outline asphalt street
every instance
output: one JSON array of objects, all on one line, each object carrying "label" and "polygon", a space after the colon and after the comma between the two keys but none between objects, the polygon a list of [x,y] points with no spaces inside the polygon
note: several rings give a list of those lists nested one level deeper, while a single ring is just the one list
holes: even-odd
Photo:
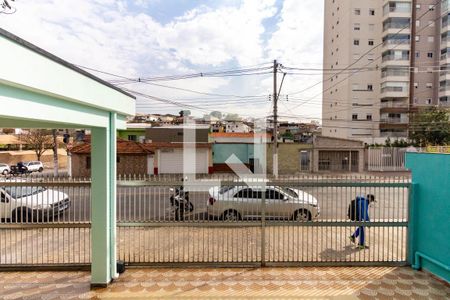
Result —
[{"label": "asphalt street", "polygon": [[[406,188],[356,188],[334,187],[308,187],[301,190],[314,196],[318,201],[320,209],[319,221],[341,221],[347,219],[347,210],[349,202],[357,195],[364,195],[372,192],[376,197],[376,202],[370,205],[369,213],[372,220],[392,221],[403,220],[407,217],[407,208],[408,192]],[[174,216],[171,212],[169,199],[171,194],[168,187],[125,187],[118,188],[117,205],[118,222],[127,222],[171,221]],[[59,188],[58,190],[67,193],[71,201],[71,207],[60,216],[61,221],[90,221],[90,187],[73,188]],[[190,220],[207,220],[206,210],[209,194],[205,191],[190,191],[190,199],[195,210],[186,217]],[[246,201],[240,199],[237,201]]]}]

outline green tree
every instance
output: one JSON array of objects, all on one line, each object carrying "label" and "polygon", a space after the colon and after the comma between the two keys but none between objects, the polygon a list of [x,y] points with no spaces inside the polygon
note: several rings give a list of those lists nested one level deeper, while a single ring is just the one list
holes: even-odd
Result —
[{"label": "green tree", "polygon": [[420,110],[411,116],[409,134],[409,138],[413,141],[416,146],[424,147],[428,145],[433,145],[437,146],[450,144],[450,110],[433,107],[428,109]]},{"label": "green tree", "polygon": [[191,111],[189,110],[183,110],[179,112],[180,117],[187,117],[191,115]]},{"label": "green tree", "polygon": [[294,139],[294,135],[290,132],[286,132],[282,134],[282,138],[287,139],[293,140]]},{"label": "green tree", "polygon": [[226,121],[239,121],[241,120],[241,116],[240,118],[239,115],[235,113],[228,113],[225,118]]},{"label": "green tree", "polygon": [[220,119],[222,119],[222,113],[219,111],[214,111],[210,113],[210,116]]}]

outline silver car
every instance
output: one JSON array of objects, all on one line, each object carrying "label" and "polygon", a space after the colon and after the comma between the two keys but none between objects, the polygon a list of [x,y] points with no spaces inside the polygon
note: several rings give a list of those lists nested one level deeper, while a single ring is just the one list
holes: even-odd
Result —
[{"label": "silver car", "polygon": [[241,186],[237,187],[233,186],[225,186],[221,187],[214,187],[209,190],[209,198],[207,204],[207,211],[209,216],[215,217],[227,221],[235,221],[245,219],[249,219],[260,218],[262,213],[263,195],[265,195],[265,215],[267,219],[305,221],[310,221],[319,217],[320,211],[319,205],[317,199],[311,195],[301,190],[287,187],[273,186],[266,187],[264,192],[261,187]]}]

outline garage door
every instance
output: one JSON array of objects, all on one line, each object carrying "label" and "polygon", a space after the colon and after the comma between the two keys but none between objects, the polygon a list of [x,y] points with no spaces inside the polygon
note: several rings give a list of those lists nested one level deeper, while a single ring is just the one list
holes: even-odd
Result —
[{"label": "garage door", "polygon": [[[160,167],[159,165],[160,174],[178,174],[183,173],[183,149],[161,149],[160,152]],[[208,149],[196,149],[196,173],[201,174],[208,174]]]}]

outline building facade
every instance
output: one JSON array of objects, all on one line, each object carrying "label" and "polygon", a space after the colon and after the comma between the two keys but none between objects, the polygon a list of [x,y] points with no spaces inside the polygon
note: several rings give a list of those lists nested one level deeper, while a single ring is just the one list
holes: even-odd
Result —
[{"label": "building facade", "polygon": [[387,139],[407,138],[410,126],[409,115],[420,107],[449,105],[447,93],[450,97],[450,81],[446,81],[447,71],[447,38],[450,27],[448,25],[448,1],[444,0],[438,4],[432,0],[400,0],[396,1],[360,0],[325,0],[324,66],[323,105],[323,135],[328,136],[361,140],[367,143],[382,143]]}]

